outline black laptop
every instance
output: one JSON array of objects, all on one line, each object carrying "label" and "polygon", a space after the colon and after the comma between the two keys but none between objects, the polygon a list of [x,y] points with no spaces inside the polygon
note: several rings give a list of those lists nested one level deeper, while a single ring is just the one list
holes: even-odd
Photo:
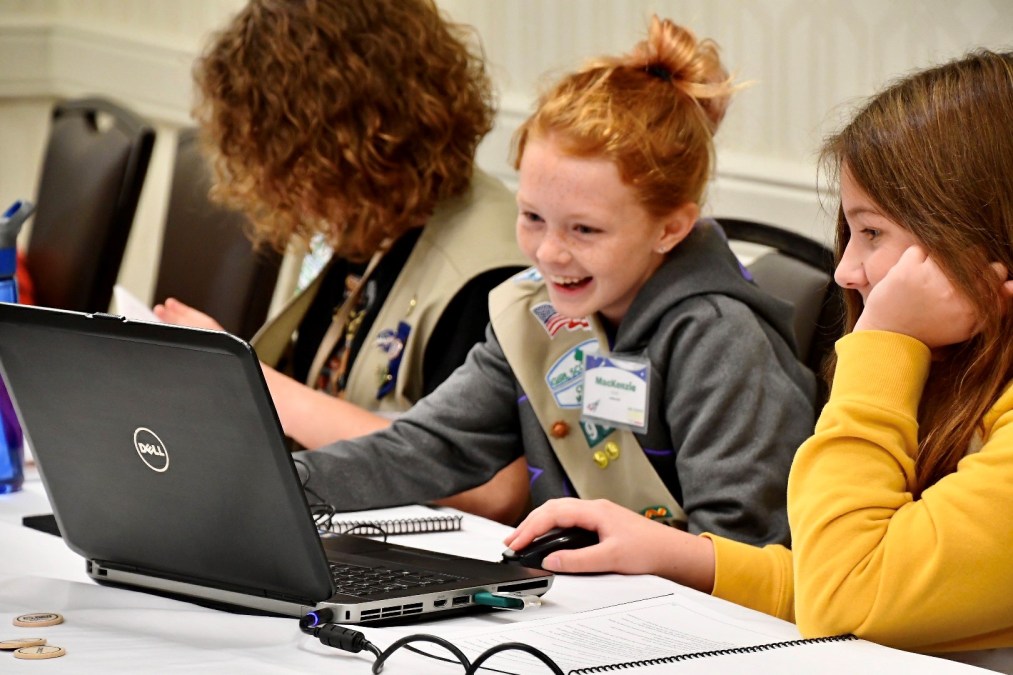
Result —
[{"label": "black laptop", "polygon": [[86,559],[88,575],[100,582],[188,596],[209,602],[298,617],[313,609],[330,607],[339,623],[359,623],[441,613],[475,606],[475,592],[544,594],[553,581],[549,572],[431,552],[353,535],[319,537],[255,354],[246,342],[226,333],[131,321],[107,314],[86,314],[0,303],[0,366],[36,460],[60,530],[69,547]]}]

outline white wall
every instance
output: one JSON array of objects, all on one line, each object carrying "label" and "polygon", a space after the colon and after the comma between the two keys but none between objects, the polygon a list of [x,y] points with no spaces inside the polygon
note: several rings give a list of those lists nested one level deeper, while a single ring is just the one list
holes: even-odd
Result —
[{"label": "white wall", "polygon": [[[451,18],[474,25],[481,35],[500,94],[501,110],[497,127],[480,149],[479,163],[512,184],[516,182],[506,160],[511,132],[529,111],[544,74],[569,70],[591,55],[626,51],[644,35],[651,12],[671,18],[718,42],[728,67],[753,85],[737,96],[718,136],[718,173],[710,194],[709,213],[771,221],[825,240],[829,230],[816,193],[815,155],[822,137],[835,128],[853,104],[888,81],[911,70],[947,60],[977,46],[1013,49],[1013,0],[579,0],[437,0]],[[0,183],[0,205],[34,193],[50,106],[55,98],[99,93],[117,99],[153,121],[160,135],[119,280],[143,298],[150,297],[176,129],[188,121],[191,98],[190,65],[208,33],[242,5],[242,0],[0,0]]]}]

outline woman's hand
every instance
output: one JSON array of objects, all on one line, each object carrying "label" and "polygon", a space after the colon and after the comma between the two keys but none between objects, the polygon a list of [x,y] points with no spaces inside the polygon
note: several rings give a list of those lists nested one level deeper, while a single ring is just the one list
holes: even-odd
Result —
[{"label": "woman's hand", "polygon": [[547,570],[564,573],[610,572],[625,574],[652,574],[661,576],[705,592],[710,592],[713,586],[714,564],[713,546],[709,540],[656,522],[607,500],[585,500],[564,498],[549,501],[531,512],[504,542],[512,550],[521,550],[538,536],[555,527],[579,527],[597,532],[600,543],[582,549],[558,551],[546,557],[542,565]]},{"label": "woman's hand", "polygon": [[193,308],[174,298],[167,298],[164,304],[155,305],[153,310],[157,317],[163,322],[176,325],[221,331],[225,330],[215,319]]}]

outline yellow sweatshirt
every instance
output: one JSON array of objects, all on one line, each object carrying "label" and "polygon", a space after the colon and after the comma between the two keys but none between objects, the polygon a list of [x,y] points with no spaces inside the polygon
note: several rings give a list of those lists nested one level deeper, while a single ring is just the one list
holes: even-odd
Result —
[{"label": "yellow sweatshirt", "polygon": [[792,466],[788,488],[788,507],[794,551],[778,546],[757,548],[710,535],[717,553],[714,595],[796,622],[804,636],[850,633],[893,647],[932,652],[960,651],[1013,646],[1013,389],[1009,385],[984,419],[983,446],[962,458],[956,471],[924,491],[920,499],[913,500],[918,405],[930,366],[930,352],[922,342],[894,333],[867,331],[844,336],[837,344],[838,364],[830,398],[817,423],[815,434],[801,446]]}]

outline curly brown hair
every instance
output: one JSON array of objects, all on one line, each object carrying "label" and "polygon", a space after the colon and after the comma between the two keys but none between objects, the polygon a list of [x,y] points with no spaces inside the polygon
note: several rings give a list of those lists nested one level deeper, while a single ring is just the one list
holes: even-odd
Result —
[{"label": "curly brown hair", "polygon": [[623,181],[634,189],[642,206],[652,215],[660,217],[687,203],[701,204],[714,164],[713,137],[723,118],[732,94],[738,89],[720,61],[717,45],[711,40],[698,40],[691,30],[655,16],[651,20],[648,37],[626,56],[598,58],[565,77],[540,98],[536,112],[524,122],[515,135],[514,166],[518,169],[529,137],[552,135],[565,151],[579,157],[603,157],[616,163]]},{"label": "curly brown hair", "polygon": [[198,92],[194,114],[214,170],[213,198],[250,216],[255,240],[282,250],[294,239],[304,241],[322,233],[339,254],[354,261],[368,258],[386,238],[395,239],[410,228],[422,226],[438,202],[466,191],[472,176],[476,146],[491,128],[496,110],[480,44],[470,28],[444,20],[433,0],[251,0],[224,29],[216,33],[193,69]]}]

